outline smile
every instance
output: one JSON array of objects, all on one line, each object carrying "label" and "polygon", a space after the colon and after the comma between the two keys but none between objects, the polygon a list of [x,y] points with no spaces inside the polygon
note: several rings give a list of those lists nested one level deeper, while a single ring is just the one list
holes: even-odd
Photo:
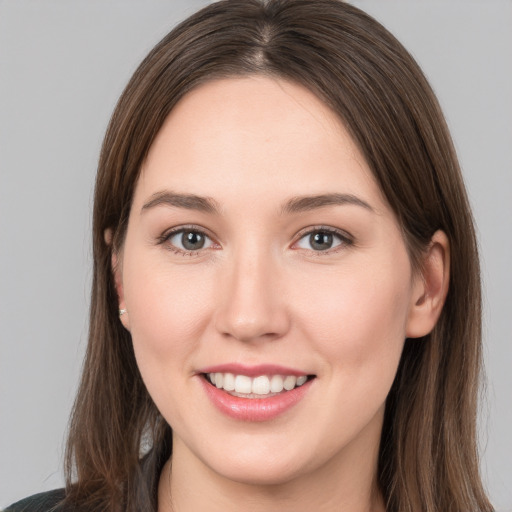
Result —
[{"label": "smile", "polygon": [[276,419],[287,411],[294,409],[304,400],[317,379],[315,375],[309,375],[301,371],[274,365],[260,365],[247,367],[239,364],[222,364],[214,367],[204,368],[196,374],[209,401],[222,414],[232,419],[248,422],[264,422]]},{"label": "smile", "polygon": [[222,389],[231,395],[245,398],[254,399],[274,396],[285,391],[290,391],[305,384],[308,379],[308,375],[302,375],[298,376],[292,375],[263,375],[252,377],[245,375],[229,373],[216,372],[205,374],[207,380],[219,389]]}]

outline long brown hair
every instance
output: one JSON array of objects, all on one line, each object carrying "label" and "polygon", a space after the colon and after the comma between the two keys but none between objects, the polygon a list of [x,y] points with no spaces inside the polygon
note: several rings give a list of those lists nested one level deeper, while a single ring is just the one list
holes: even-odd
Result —
[{"label": "long brown hair", "polygon": [[[436,229],[444,230],[450,242],[451,266],[450,286],[443,312],[432,334],[406,342],[396,378],[387,400],[379,457],[378,481],[389,511],[411,512],[492,511],[480,482],[476,438],[477,399],[481,358],[481,297],[477,245],[468,201],[453,145],[437,100],[418,65],[397,40],[374,19],[354,7],[337,0],[224,0],[206,7],[176,27],[151,52],[136,71],[119,100],[104,139],[97,176],[93,220],[94,265],[89,340],[81,382],[71,419],[66,461],[68,502],[105,510],[150,510],[156,507],[156,486],[162,465],[172,452],[171,430],[160,415],[145,388],[135,362],[130,336],[118,320],[117,298],[111,272],[111,253],[122,246],[134,189],[143,162],[154,139],[171,109],[189,90],[208,80],[256,73],[279,77],[298,83],[311,90],[337,113],[359,146],[401,226],[413,265],[420,267],[422,254]],[[111,243],[105,240],[106,229],[114,233]]]}]

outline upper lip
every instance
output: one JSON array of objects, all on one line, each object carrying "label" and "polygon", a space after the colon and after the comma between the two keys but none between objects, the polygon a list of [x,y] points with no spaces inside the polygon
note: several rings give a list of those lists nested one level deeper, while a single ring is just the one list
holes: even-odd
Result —
[{"label": "upper lip", "polygon": [[244,375],[250,377],[255,377],[263,375],[281,375],[285,376],[290,375],[296,376],[309,375],[309,373],[304,371],[279,365],[271,364],[245,365],[238,363],[226,363],[204,367],[197,371],[198,374],[215,373],[231,373],[237,375]]}]

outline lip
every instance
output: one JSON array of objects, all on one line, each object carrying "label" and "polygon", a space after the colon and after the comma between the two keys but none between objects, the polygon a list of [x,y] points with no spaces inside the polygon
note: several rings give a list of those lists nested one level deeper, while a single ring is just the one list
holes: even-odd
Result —
[{"label": "lip", "polygon": [[226,364],[216,365],[203,368],[197,371],[197,374],[218,373],[231,373],[237,375],[244,375],[250,377],[257,377],[263,375],[280,375],[289,376],[287,375],[295,376],[308,375],[308,373],[300,370],[272,364],[263,364],[248,366],[237,363],[228,363]]},{"label": "lip", "polygon": [[250,368],[250,372],[241,369],[239,365],[236,365],[237,369],[233,372],[233,366],[227,365],[206,368],[207,371],[197,375],[206,394],[215,408],[225,415],[238,421],[253,422],[263,422],[273,420],[299,403],[306,395],[315,379],[311,379],[302,385],[291,390],[265,398],[246,398],[232,395],[225,391],[214,386],[204,378],[203,373],[230,372],[250,376],[256,376],[268,374],[293,375],[304,375],[304,372],[297,372],[289,369],[285,372],[281,369],[276,372],[276,366],[271,367],[267,365]]}]

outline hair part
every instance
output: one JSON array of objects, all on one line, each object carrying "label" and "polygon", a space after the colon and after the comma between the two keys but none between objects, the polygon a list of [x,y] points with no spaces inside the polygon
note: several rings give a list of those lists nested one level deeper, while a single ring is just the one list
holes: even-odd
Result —
[{"label": "hair part", "polygon": [[[477,245],[470,209],[453,144],[436,97],[414,59],[384,27],[359,9],[337,0],[225,0],[207,6],[177,26],[146,57],[129,82],[114,111],[105,136],[98,167],[93,216],[93,277],[89,340],[80,386],[72,415],[66,458],[68,502],[105,510],[155,510],[158,473],[172,450],[172,433],[151,400],[137,368],[130,336],[118,320],[117,297],[111,269],[111,254],[122,247],[135,186],[144,161],[154,139],[172,108],[188,91],[210,80],[249,75],[266,75],[299,83],[313,92],[337,114],[358,145],[401,226],[413,267],[420,270],[422,257],[435,231],[442,229],[450,240],[451,268],[449,292],[440,319],[430,335],[406,341],[396,378],[387,400],[377,478],[389,511],[460,512],[492,511],[480,481],[476,437],[477,398],[481,363],[481,296]],[[143,466],[155,477],[146,487],[142,482],[140,458],[145,455]],[[105,243],[104,232],[112,229],[112,244]]]}]

